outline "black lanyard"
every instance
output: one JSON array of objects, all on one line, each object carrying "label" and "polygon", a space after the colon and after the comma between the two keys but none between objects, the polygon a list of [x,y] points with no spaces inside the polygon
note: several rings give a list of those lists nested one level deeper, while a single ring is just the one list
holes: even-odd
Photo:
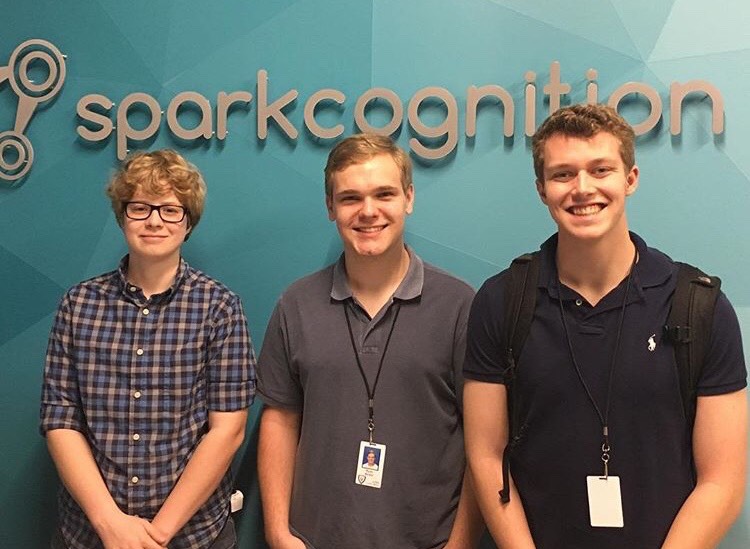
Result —
[{"label": "black lanyard", "polygon": [[627,276],[625,290],[621,310],[615,345],[611,360],[606,399],[606,407],[603,414],[596,402],[584,378],[576,358],[565,318],[565,314],[561,294],[558,290],[558,300],[562,322],[571,358],[578,377],[589,399],[599,418],[602,428],[603,441],[601,447],[604,466],[604,477],[608,477],[608,463],[610,459],[610,450],[608,425],[614,373],[617,360],[629,290],[633,272],[637,258],[637,249]]},{"label": "black lanyard", "polygon": [[374,403],[375,393],[383,366],[385,357],[396,323],[400,310],[400,302],[396,302],[394,306],[394,317],[384,345],[374,383],[371,389],[360,360],[358,349],[355,340],[349,316],[347,302],[343,302],[345,316],[350,337],[352,347],[361,376],[364,382],[368,398],[368,410],[369,414],[368,421],[369,442],[373,444],[374,422]]}]

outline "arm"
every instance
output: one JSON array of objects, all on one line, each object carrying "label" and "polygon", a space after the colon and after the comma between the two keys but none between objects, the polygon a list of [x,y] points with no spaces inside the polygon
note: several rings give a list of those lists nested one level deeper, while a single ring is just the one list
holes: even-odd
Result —
[{"label": "arm", "polygon": [[258,456],[258,471],[267,543],[274,549],[289,548],[305,549],[304,543],[291,534],[289,527],[289,513],[296,455],[300,431],[301,415],[298,411],[266,406],[261,417]]},{"label": "arm", "polygon": [[162,533],[165,544],[174,537],[217,488],[230,466],[235,453],[243,442],[248,413],[246,409],[228,412],[209,411],[208,420],[208,431],[196,448],[195,452],[188,462],[179,480],[154,518],[153,525]]},{"label": "arm", "polygon": [[84,512],[99,536],[106,549],[165,549],[163,545],[154,541],[158,534],[150,523],[144,519],[125,514],[120,510],[110,494],[97,466],[88,443],[82,433],[71,429],[52,429],[46,434],[49,451],[65,487]]},{"label": "arm", "polygon": [[[484,524],[478,504],[472,479],[467,465],[465,469],[459,503],[453,526],[447,543],[443,549],[469,549],[477,547],[484,530]],[[457,401],[461,416],[463,416],[463,393],[464,387],[463,368],[466,352],[466,342],[468,314],[473,297],[473,290],[467,298],[465,308],[459,317],[454,337],[453,362]]]},{"label": "arm", "polygon": [[670,529],[662,549],[704,549],[714,547],[718,544],[739,514],[742,506],[746,476],[748,411],[746,390],[722,395],[698,397],[695,424],[693,434],[693,448],[697,477],[697,485],[681,508]]},{"label": "arm", "polygon": [[457,512],[448,542],[443,549],[469,549],[477,547],[479,541],[484,529],[484,525],[477,501],[472,481],[467,467],[464,476],[460,498]]},{"label": "arm", "polygon": [[505,504],[500,503],[498,492],[502,487],[502,456],[508,437],[508,424],[505,386],[501,384],[480,382],[467,379],[464,389],[464,423],[467,459],[468,465],[479,506],[488,528],[496,544],[504,549],[534,549],[534,545],[519,495],[511,481],[511,498],[509,503]]}]

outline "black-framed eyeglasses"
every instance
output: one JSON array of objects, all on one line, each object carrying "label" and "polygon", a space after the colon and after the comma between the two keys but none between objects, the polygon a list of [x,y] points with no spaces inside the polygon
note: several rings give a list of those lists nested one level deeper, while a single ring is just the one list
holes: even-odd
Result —
[{"label": "black-framed eyeglasses", "polygon": [[156,205],[140,202],[127,202],[125,205],[125,215],[132,220],[144,220],[149,218],[154,210],[156,210],[161,220],[167,223],[179,223],[186,217],[186,208],[182,206],[169,204],[160,205]]}]

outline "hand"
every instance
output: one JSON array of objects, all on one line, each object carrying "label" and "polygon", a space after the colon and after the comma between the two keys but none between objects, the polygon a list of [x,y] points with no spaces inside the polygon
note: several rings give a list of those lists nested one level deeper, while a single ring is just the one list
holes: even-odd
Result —
[{"label": "hand", "polygon": [[171,540],[173,536],[166,533],[163,529],[159,528],[155,522],[150,522],[145,519],[140,519],[144,528],[151,538],[161,546],[166,547]]},{"label": "hand", "polygon": [[305,549],[306,547],[305,543],[297,537],[290,533],[292,532],[287,532],[287,534],[278,539],[274,541],[269,543],[271,549]]},{"label": "hand", "polygon": [[144,519],[126,514],[119,511],[97,525],[97,532],[103,544],[105,549],[168,549],[158,541],[152,536],[159,536],[160,532]]}]

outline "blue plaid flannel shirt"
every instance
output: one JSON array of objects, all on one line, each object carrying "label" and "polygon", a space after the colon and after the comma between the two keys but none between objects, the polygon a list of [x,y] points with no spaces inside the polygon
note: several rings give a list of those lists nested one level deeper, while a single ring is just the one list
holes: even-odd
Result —
[{"label": "blue plaid flannel shirt", "polygon": [[[181,261],[173,286],[166,292],[146,298],[140,289],[126,282],[127,255],[116,270],[76,285],[62,298],[49,339],[40,412],[40,430],[43,434],[54,429],[73,429],[84,434],[112,497],[123,512],[151,520],[172,490],[208,427],[208,411],[234,411],[251,406],[255,392],[255,356],[240,299],[226,287]],[[172,549],[207,547],[220,532],[228,516],[232,474],[228,471],[218,488],[170,543]],[[78,504],[63,487],[59,500],[60,528],[66,543],[71,549],[94,549],[103,545]]]}]

